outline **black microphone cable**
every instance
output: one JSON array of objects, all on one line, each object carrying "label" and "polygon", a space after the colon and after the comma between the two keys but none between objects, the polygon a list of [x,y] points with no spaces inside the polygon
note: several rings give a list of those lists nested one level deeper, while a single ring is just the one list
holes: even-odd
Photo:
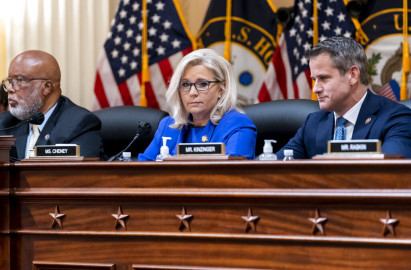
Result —
[{"label": "black microphone cable", "polygon": [[4,131],[13,129],[18,127],[24,124],[29,123],[39,125],[43,123],[44,119],[44,114],[40,112],[35,112],[37,113],[34,113],[27,119],[21,122],[14,126],[6,128],[0,129],[0,131]]}]

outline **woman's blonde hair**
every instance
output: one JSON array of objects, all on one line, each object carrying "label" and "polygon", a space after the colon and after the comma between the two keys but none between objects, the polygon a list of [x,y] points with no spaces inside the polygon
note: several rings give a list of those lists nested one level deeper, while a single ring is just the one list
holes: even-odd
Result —
[{"label": "woman's blonde hair", "polygon": [[218,84],[222,91],[222,95],[219,99],[211,112],[210,117],[211,122],[217,125],[225,113],[229,111],[237,108],[237,92],[231,64],[213,50],[209,49],[200,49],[187,54],[179,63],[171,79],[166,95],[167,102],[171,107],[171,114],[175,121],[170,127],[179,129],[185,124],[190,123],[189,114],[185,109],[180,97],[179,85],[186,68],[190,66],[195,66],[199,65],[207,67],[212,73],[214,77],[213,80],[221,82]]}]

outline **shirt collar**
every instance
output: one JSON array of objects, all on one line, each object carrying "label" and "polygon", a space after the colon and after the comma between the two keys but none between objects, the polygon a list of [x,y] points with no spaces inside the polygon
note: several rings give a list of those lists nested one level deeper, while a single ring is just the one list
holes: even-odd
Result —
[{"label": "shirt collar", "polygon": [[[57,105],[57,102],[51,109],[46,112],[46,114],[44,114],[44,120],[41,125],[37,125],[39,129],[40,133],[47,122],[51,115],[55,109]],[[30,130],[32,125],[33,124],[30,124]]]},{"label": "shirt collar", "polygon": [[[343,115],[344,118],[349,122],[354,125],[355,125],[356,122],[362,105],[364,101],[367,94],[367,91],[362,98],[362,99]],[[341,116],[339,115],[334,112],[334,122],[336,125],[336,119]]]}]

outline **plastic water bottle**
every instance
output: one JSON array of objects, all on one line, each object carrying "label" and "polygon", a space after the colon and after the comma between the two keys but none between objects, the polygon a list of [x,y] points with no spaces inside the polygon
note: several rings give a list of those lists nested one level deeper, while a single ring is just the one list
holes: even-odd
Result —
[{"label": "plastic water bottle", "polygon": [[163,161],[163,159],[167,157],[171,157],[171,155],[169,153],[169,149],[167,145],[167,140],[171,140],[171,137],[162,137],[163,143],[163,144],[160,149],[160,154],[156,156],[156,161]]},{"label": "plastic water bottle", "polygon": [[260,160],[277,160],[277,157],[273,152],[272,144],[270,143],[275,143],[278,141],[274,140],[264,140],[264,142],[263,153],[259,155],[257,159]]},{"label": "plastic water bottle", "polygon": [[287,161],[294,160],[293,154],[293,150],[291,149],[285,149],[284,152],[284,159],[282,160]]},{"label": "plastic water bottle", "polygon": [[123,161],[128,162],[132,161],[131,156],[131,152],[123,152],[122,155],[123,156],[119,158],[119,161]]}]

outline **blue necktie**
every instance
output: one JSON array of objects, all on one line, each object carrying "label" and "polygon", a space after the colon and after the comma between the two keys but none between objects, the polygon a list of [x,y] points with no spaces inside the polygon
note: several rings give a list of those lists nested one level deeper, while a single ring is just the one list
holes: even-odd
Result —
[{"label": "blue necktie", "polygon": [[338,117],[340,118],[337,118],[336,123],[335,140],[345,140],[346,138],[346,132],[345,123],[348,121],[344,118],[342,117]]}]

